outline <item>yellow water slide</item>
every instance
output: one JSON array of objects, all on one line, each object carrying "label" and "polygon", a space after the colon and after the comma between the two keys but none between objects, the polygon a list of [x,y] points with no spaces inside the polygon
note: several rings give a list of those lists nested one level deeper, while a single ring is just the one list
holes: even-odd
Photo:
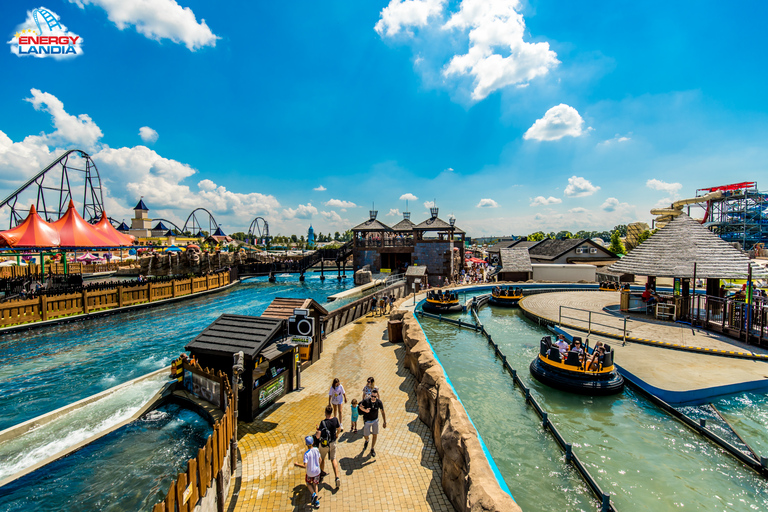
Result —
[{"label": "yellow water slide", "polygon": [[704,219],[706,219],[709,209],[711,201],[723,198],[723,192],[718,190],[701,196],[679,200],[672,203],[671,207],[667,208],[659,208],[651,209],[650,214],[658,216],[655,220],[655,227],[660,228],[664,226],[683,211],[683,207],[687,205],[694,204],[707,203],[707,208]]}]

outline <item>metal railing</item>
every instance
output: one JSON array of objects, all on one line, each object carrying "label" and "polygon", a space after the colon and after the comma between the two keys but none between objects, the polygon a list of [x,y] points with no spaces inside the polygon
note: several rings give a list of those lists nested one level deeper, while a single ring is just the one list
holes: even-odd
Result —
[{"label": "metal railing", "polygon": [[[559,305],[558,326],[563,326],[563,319],[570,320],[574,320],[579,322],[586,323],[587,334],[592,334],[594,327],[602,327],[617,331],[621,336],[624,345],[630,332],[628,329],[628,324],[630,320],[627,316],[619,317],[613,314],[597,312],[581,308],[577,308],[569,306]],[[605,323],[600,323],[599,319],[603,317],[607,317],[613,320],[621,319],[622,327]],[[573,316],[568,316],[563,314],[563,310],[568,310],[577,311],[582,313],[586,313],[586,318],[581,318]],[[574,324],[573,327],[582,328]]]}]

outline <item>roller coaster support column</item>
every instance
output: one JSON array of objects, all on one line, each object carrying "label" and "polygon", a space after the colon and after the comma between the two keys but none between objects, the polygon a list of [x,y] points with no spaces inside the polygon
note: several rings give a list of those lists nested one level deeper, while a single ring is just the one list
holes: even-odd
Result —
[{"label": "roller coaster support column", "polygon": [[321,273],[320,280],[323,281],[325,280],[324,271],[324,260],[321,256]]},{"label": "roller coaster support column", "polygon": [[300,279],[299,277],[300,282],[304,282],[305,281],[305,277],[304,270],[302,270],[300,274]]},{"label": "roller coaster support column", "polygon": [[338,261],[336,262],[337,266],[337,271],[338,275],[337,278],[339,280],[341,280],[341,263]]}]

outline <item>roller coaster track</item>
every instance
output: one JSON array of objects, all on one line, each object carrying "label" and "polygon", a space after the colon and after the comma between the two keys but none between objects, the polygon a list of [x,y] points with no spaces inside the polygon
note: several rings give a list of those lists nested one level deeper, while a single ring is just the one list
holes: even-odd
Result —
[{"label": "roller coaster track", "polygon": [[[24,219],[29,211],[26,201],[32,201],[41,217],[48,221],[55,221],[65,213],[70,200],[74,200],[73,188],[77,189],[82,186],[82,217],[90,222],[97,221],[101,215],[104,203],[100,177],[97,167],[89,155],[81,150],[76,149],[66,151],[0,203],[0,208],[9,208],[10,228],[14,227]],[[83,173],[83,185],[78,184],[78,173]],[[83,168],[76,166],[84,162]]]}]

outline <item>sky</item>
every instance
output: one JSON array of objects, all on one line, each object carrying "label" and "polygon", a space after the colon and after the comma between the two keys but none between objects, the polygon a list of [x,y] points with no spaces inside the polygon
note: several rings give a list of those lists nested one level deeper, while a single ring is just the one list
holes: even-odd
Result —
[{"label": "sky", "polygon": [[[304,234],[311,223],[316,232],[343,231],[367,219],[373,207],[383,223],[396,224],[407,207],[416,223],[426,218],[432,202],[471,236],[608,229],[617,224],[652,220],[649,210],[695,194],[698,188],[755,180],[768,189],[768,108],[765,27],[768,7],[764,2],[675,2],[464,0],[228,2],[185,0],[20,0],[0,4],[0,31],[8,48],[0,53],[0,196],[5,198],[65,150],[80,149],[92,156],[102,178],[107,214],[118,220],[129,219],[142,195],[152,218],[166,218],[181,226],[194,208],[208,208],[226,233],[245,231],[257,215],[268,220],[271,234]],[[34,30],[74,42],[70,54],[34,56],[20,38]],[[35,8],[52,14],[53,29],[40,17],[35,25]],[[7,226],[7,208],[2,208],[0,225]]]}]

